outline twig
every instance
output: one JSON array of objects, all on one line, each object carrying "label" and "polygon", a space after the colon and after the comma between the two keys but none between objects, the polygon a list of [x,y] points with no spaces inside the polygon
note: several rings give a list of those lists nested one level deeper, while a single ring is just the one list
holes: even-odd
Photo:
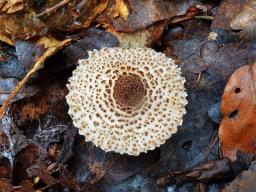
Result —
[{"label": "twig", "polygon": [[3,104],[0,109],[0,119],[2,119],[4,115],[6,110],[11,103],[14,98],[23,87],[30,78],[36,71],[40,69],[41,65],[45,62],[45,60],[51,56],[55,53],[61,48],[66,45],[71,41],[69,40],[64,40],[66,41],[61,42],[61,44],[56,47],[52,47],[48,48],[46,52],[40,57],[33,67],[26,75],[18,84],[12,92],[7,99]]},{"label": "twig", "polygon": [[212,21],[214,18],[213,16],[209,16],[199,15],[200,16],[195,16],[196,19],[203,19]]},{"label": "twig", "polygon": [[69,3],[70,0],[62,0],[61,2],[57,4],[50,8],[48,8],[44,11],[37,15],[36,16],[36,17],[40,17],[44,15],[53,13],[54,12],[68,3]]}]

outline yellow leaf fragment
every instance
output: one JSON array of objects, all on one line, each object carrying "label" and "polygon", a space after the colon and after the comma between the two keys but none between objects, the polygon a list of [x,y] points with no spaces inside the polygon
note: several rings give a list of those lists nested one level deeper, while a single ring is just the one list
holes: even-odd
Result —
[{"label": "yellow leaf fragment", "polygon": [[121,16],[124,20],[127,20],[129,14],[129,10],[125,2],[123,1],[125,0],[115,0],[116,9],[115,7],[116,14],[117,16]]},{"label": "yellow leaf fragment", "polygon": [[1,32],[1,29],[0,32],[0,41],[4,42],[12,46],[14,46],[14,44],[13,40],[11,40],[8,36]]},{"label": "yellow leaf fragment", "polygon": [[40,180],[39,176],[38,178],[37,176],[34,180],[34,183],[37,184]]},{"label": "yellow leaf fragment", "polygon": [[69,44],[71,41],[72,40],[68,39],[61,41],[54,39],[56,38],[50,37],[41,37],[36,43],[39,45],[43,46],[46,49],[44,53],[38,58],[36,62],[33,66],[32,68],[26,75],[18,84],[12,92],[7,99],[3,104],[0,109],[0,120],[4,115],[6,110],[11,103],[14,98],[18,93],[21,89],[35,72],[39,70],[44,63],[46,59],[47,59],[50,57],[65,46]]},{"label": "yellow leaf fragment", "polygon": [[24,5],[23,0],[1,0],[0,2],[0,6],[1,10],[0,11],[1,11],[9,13],[13,13],[23,9],[24,7]]},{"label": "yellow leaf fragment", "polygon": [[109,1],[110,0],[99,0],[99,1],[96,7],[93,8],[92,13],[87,19],[84,23],[83,21],[83,27],[87,28],[88,27],[89,27],[93,20],[101,13],[107,8]]}]

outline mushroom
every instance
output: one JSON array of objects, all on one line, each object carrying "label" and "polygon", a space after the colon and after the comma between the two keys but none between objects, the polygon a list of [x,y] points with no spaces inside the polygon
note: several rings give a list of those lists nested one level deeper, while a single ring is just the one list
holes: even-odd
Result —
[{"label": "mushroom", "polygon": [[182,117],[186,113],[185,106],[187,102],[186,98],[187,94],[184,87],[185,80],[181,75],[181,71],[171,58],[166,57],[165,55],[148,48],[135,48],[131,49],[119,48],[105,48],[100,50],[96,50],[89,52],[89,58],[80,60],[78,66],[74,71],[67,85],[69,92],[66,98],[69,105],[69,113],[73,120],[74,125],[79,128],[79,133],[85,136],[85,140],[93,142],[96,146],[101,148],[106,151],[114,151],[123,154],[127,154],[136,156],[143,152],[154,149],[164,143],[173,134],[177,132],[177,127],[182,124]]}]

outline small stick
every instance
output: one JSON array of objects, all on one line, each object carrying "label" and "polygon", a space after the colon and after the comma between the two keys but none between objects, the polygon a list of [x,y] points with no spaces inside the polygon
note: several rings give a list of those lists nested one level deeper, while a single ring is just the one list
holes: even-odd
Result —
[{"label": "small stick", "polygon": [[59,3],[50,8],[48,8],[44,11],[37,15],[36,16],[36,17],[40,17],[44,15],[53,13],[53,12],[62,7],[68,3],[69,3],[70,0],[64,0]]},{"label": "small stick", "polygon": [[84,7],[88,2],[88,0],[82,0],[76,7],[77,12],[79,12],[80,14],[81,9],[85,8]]},{"label": "small stick", "polygon": [[2,119],[4,115],[6,110],[13,100],[14,98],[23,87],[33,74],[40,69],[41,65],[45,62],[45,60],[51,56],[55,53],[61,48],[66,45],[70,42],[70,40],[66,40],[62,42],[61,43],[61,44],[55,47],[48,48],[46,52],[40,57],[33,67],[26,75],[18,84],[12,92],[7,99],[3,104],[0,109],[0,119]]}]

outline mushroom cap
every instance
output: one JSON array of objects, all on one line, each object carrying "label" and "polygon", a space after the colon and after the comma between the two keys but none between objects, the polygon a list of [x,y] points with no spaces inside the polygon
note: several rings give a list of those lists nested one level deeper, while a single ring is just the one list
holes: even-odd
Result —
[{"label": "mushroom cap", "polygon": [[78,66],[74,71],[67,85],[69,92],[66,98],[69,105],[69,113],[73,120],[74,125],[79,128],[79,133],[85,136],[85,140],[93,142],[96,146],[101,148],[106,151],[114,151],[121,154],[138,155],[143,152],[154,149],[164,143],[172,134],[177,132],[177,127],[182,125],[182,117],[186,113],[185,106],[187,102],[186,98],[187,94],[184,87],[185,80],[181,75],[181,71],[171,58],[166,57],[165,55],[148,48],[135,48],[131,49],[119,48],[103,48],[105,49],[89,51],[89,58],[80,60]]}]

